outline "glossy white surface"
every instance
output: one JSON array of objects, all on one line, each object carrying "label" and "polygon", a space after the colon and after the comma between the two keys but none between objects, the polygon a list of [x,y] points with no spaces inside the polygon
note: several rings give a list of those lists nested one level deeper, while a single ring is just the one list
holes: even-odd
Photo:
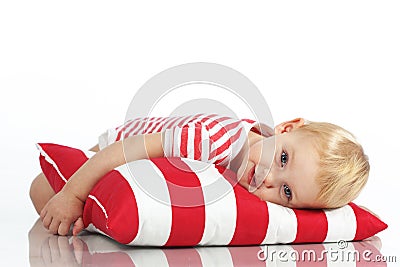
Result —
[{"label": "glossy white surface", "polygon": [[[37,142],[53,142],[83,148],[93,146],[102,130],[123,122],[126,110],[136,90],[153,75],[169,67],[188,62],[203,61],[223,64],[242,72],[257,85],[269,104],[275,123],[301,116],[311,120],[327,121],[339,124],[356,134],[370,158],[371,172],[369,183],[355,202],[376,212],[390,227],[378,235],[382,241],[381,255],[397,257],[397,266],[400,260],[398,245],[400,219],[398,209],[400,180],[398,155],[400,150],[398,114],[400,114],[398,95],[400,66],[400,28],[400,5],[398,1],[270,1],[239,2],[225,1],[202,1],[194,4],[187,1],[150,1],[140,2],[124,1],[113,4],[96,1],[15,1],[0,2],[0,180],[0,209],[1,213],[0,266],[28,266],[48,262],[49,257],[71,260],[94,256],[83,249],[71,250],[71,239],[47,235],[37,228],[39,234],[33,239],[30,231],[38,218],[29,200],[28,194],[30,183],[39,171],[38,153],[33,145]],[[100,252],[120,251],[126,254],[126,249],[97,236],[85,236],[74,242],[76,247],[97,245]],[[226,255],[226,248],[203,249],[204,261],[212,266],[221,266],[217,254]],[[164,252],[159,250],[128,249],[130,254],[138,254],[143,261],[155,259]],[[254,260],[256,255],[246,249],[237,248],[245,258]],[[183,249],[171,254],[186,263]]]},{"label": "glossy white surface", "polygon": [[[103,236],[86,233],[76,237],[65,237],[48,234],[39,221],[29,231],[29,260],[31,267],[52,266],[133,266],[139,267],[144,266],[251,266],[304,266],[329,266],[333,265],[344,266],[355,266],[360,263],[364,266],[385,266],[382,262],[373,263],[373,261],[382,259],[380,238],[376,237],[360,242],[350,242],[339,248],[337,243],[320,244],[279,245],[273,246],[221,247],[173,248],[144,248],[123,246]],[[322,251],[326,251],[325,255]]]}]

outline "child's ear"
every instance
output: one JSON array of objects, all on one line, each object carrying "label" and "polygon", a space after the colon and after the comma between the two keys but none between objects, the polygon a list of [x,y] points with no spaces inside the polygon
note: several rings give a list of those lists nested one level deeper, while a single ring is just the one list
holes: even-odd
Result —
[{"label": "child's ear", "polygon": [[304,118],[295,118],[295,119],[288,121],[282,123],[276,126],[274,130],[275,134],[281,134],[287,132],[289,132],[304,125],[305,123],[305,122]]}]

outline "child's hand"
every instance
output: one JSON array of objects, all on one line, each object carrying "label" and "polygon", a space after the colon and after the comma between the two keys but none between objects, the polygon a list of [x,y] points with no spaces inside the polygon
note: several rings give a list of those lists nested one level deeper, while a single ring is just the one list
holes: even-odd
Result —
[{"label": "child's hand", "polygon": [[47,229],[53,234],[66,235],[68,234],[71,224],[74,224],[73,234],[75,235],[84,229],[83,225],[82,216],[84,203],[78,198],[72,194],[67,191],[62,190],[51,198],[40,213],[40,217],[43,223],[43,226]]}]

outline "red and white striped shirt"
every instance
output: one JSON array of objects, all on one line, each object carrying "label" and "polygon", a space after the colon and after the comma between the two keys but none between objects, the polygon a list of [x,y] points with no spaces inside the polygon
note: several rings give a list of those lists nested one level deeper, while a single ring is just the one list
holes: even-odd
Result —
[{"label": "red and white striped shirt", "polygon": [[216,114],[197,114],[193,115],[176,117],[154,117],[138,118],[130,120],[117,128],[109,129],[99,137],[99,147],[102,149],[110,144],[133,135],[146,134],[164,132],[163,147],[165,157],[182,157],[220,165],[221,166],[228,167],[230,163],[236,156],[247,141],[248,134],[250,130],[261,133],[265,136],[270,136],[274,133],[271,128],[265,125],[250,119],[237,119],[225,116],[221,116]]}]

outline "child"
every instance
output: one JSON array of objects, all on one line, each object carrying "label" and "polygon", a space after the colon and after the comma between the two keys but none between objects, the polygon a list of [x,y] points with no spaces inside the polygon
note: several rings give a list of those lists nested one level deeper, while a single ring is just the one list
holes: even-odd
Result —
[{"label": "child", "polygon": [[96,154],[91,158],[75,173],[71,177],[62,190],[55,194],[42,173],[32,183],[30,194],[34,205],[45,227],[55,234],[66,235],[73,223],[73,235],[78,234],[84,227],[81,217],[84,203],[91,189],[102,176],[114,168],[127,162],[147,158],[177,156],[203,161],[224,166],[237,172],[238,183],[263,200],[294,208],[334,208],[342,206],[355,199],[367,181],[369,170],[368,160],[361,147],[349,132],[335,125],[327,123],[307,122],[301,118],[281,123],[273,130],[267,126],[248,119],[239,120],[214,114],[198,114],[184,117],[134,119],[115,129],[109,130],[99,138],[99,144],[92,149]]}]

